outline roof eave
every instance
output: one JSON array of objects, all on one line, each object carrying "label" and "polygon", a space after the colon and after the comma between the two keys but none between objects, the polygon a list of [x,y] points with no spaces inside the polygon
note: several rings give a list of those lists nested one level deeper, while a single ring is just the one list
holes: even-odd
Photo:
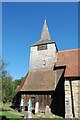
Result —
[{"label": "roof eave", "polygon": [[39,43],[41,44],[36,43],[30,46],[31,47],[42,45],[47,44],[51,44],[56,42],[52,41],[51,42],[43,43]]}]

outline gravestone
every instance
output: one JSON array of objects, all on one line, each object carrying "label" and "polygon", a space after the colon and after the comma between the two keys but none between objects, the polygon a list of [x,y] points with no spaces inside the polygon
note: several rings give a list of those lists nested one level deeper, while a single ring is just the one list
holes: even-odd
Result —
[{"label": "gravestone", "polygon": [[24,109],[24,98],[22,98],[21,101],[20,106],[20,110],[23,111]]},{"label": "gravestone", "polygon": [[27,119],[28,117],[28,111],[25,111],[24,114],[24,119]]},{"label": "gravestone", "polygon": [[50,118],[51,116],[51,110],[48,105],[47,105],[45,109],[45,116],[46,118]]},{"label": "gravestone", "polygon": [[32,118],[32,112],[30,111],[28,111],[28,118]]},{"label": "gravestone", "polygon": [[35,107],[35,114],[39,112],[39,102],[36,102]]}]

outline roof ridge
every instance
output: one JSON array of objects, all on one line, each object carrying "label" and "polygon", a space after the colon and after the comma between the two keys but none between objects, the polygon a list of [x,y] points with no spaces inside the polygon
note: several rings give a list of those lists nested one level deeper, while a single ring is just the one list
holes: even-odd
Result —
[{"label": "roof ridge", "polygon": [[71,51],[80,50],[80,48],[74,48],[76,49],[72,49],[66,50],[59,51],[57,52],[62,52]]}]

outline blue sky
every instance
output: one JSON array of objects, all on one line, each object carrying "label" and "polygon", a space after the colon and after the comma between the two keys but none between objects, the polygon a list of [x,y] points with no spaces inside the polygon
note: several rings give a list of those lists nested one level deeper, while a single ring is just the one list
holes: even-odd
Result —
[{"label": "blue sky", "polygon": [[59,51],[60,50],[65,50],[78,48],[78,3],[73,2],[73,3],[68,2],[70,3],[54,2],[36,3],[22,2],[24,3],[17,2],[11,3],[5,2],[7,3],[3,3],[2,10],[2,22],[3,20],[2,27],[2,38],[3,42],[2,47],[3,47],[2,51],[3,55],[3,60],[4,58],[5,62],[9,63],[7,69],[14,79],[18,79],[26,75],[29,69],[29,64],[30,50],[30,46],[37,41],[40,37],[44,21],[45,16],[46,18],[49,30],[52,40],[56,42]]}]

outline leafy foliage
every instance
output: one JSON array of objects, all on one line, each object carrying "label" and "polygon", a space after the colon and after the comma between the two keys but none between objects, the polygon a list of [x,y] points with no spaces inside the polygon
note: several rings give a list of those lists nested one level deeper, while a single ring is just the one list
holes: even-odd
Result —
[{"label": "leafy foliage", "polygon": [[13,96],[13,91],[14,93],[13,89],[14,85],[13,86],[13,81],[12,77],[8,76],[10,77],[5,77],[2,81],[2,98],[3,102],[7,102],[8,100],[10,103]]},{"label": "leafy foliage", "polygon": [[23,77],[20,78],[22,79],[15,79],[14,83],[15,81],[15,86],[16,88],[19,84],[20,86],[21,81],[25,78]]},{"label": "leafy foliage", "polygon": [[19,80],[20,79],[16,80],[12,80],[14,79],[11,77],[6,69],[6,68],[8,64],[3,61],[2,62],[2,66],[0,66],[0,71],[2,68],[2,76],[1,74],[2,78],[2,99],[3,103],[10,102],[11,102],[13,98],[16,94],[16,89],[17,85],[19,85],[23,78],[23,77]]}]

